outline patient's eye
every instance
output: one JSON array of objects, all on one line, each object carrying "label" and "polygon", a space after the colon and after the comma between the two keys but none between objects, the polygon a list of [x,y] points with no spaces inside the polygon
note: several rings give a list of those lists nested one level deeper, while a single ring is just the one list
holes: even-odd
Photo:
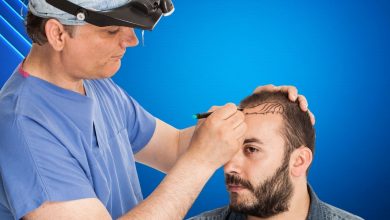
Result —
[{"label": "patient's eye", "polygon": [[259,152],[259,149],[258,148],[254,146],[248,145],[249,146],[245,146],[244,151],[244,153],[249,155]]}]

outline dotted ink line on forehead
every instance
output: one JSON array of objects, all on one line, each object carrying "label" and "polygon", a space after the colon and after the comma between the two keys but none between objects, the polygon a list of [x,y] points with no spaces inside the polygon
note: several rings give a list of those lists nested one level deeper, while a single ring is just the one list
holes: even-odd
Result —
[{"label": "dotted ink line on forehead", "polygon": [[261,114],[259,115],[274,114],[283,114],[284,112],[284,107],[282,104],[273,102],[265,102],[267,103],[262,103],[248,107],[245,107],[244,110],[244,114],[247,115],[256,115]]}]

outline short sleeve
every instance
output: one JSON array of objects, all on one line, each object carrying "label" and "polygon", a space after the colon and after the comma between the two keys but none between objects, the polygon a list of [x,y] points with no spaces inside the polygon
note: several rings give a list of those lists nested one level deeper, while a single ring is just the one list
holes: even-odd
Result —
[{"label": "short sleeve", "polygon": [[148,112],[135,100],[131,97],[127,95],[127,100],[129,112],[128,117],[128,123],[127,128],[134,155],[141,150],[148,143],[152,137],[155,130],[156,124],[156,119]]},{"label": "short sleeve", "polygon": [[67,149],[52,132],[44,127],[38,122],[30,118],[23,116],[18,116],[11,121],[8,121],[4,124],[0,126],[1,137],[0,142],[0,164],[1,180],[6,197],[9,210],[13,213],[15,219],[19,219],[45,202],[50,201],[64,201],[75,200],[85,198],[95,198],[96,196],[92,186],[85,173],[78,162]]}]

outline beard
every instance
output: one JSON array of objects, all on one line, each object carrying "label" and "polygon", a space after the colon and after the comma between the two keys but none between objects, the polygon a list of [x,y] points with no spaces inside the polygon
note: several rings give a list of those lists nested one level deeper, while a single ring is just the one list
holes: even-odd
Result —
[{"label": "beard", "polygon": [[248,181],[236,175],[226,174],[225,180],[227,184],[241,185],[242,187],[247,188],[252,195],[252,198],[240,198],[240,194],[233,192],[230,193],[230,204],[229,206],[232,211],[262,218],[266,218],[271,217],[283,212],[288,211],[289,203],[293,193],[293,185],[289,177],[289,159],[285,158],[282,165],[277,170],[274,175],[266,179],[264,182],[254,186]]}]

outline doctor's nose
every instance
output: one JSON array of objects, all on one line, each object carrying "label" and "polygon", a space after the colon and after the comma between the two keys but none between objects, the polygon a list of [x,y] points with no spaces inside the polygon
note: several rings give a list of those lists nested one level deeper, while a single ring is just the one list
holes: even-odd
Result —
[{"label": "doctor's nose", "polygon": [[134,28],[126,27],[121,27],[122,31],[121,29],[122,34],[121,39],[120,45],[121,43],[121,47],[125,48],[128,47],[132,47],[137,46],[139,42],[134,30]]}]

